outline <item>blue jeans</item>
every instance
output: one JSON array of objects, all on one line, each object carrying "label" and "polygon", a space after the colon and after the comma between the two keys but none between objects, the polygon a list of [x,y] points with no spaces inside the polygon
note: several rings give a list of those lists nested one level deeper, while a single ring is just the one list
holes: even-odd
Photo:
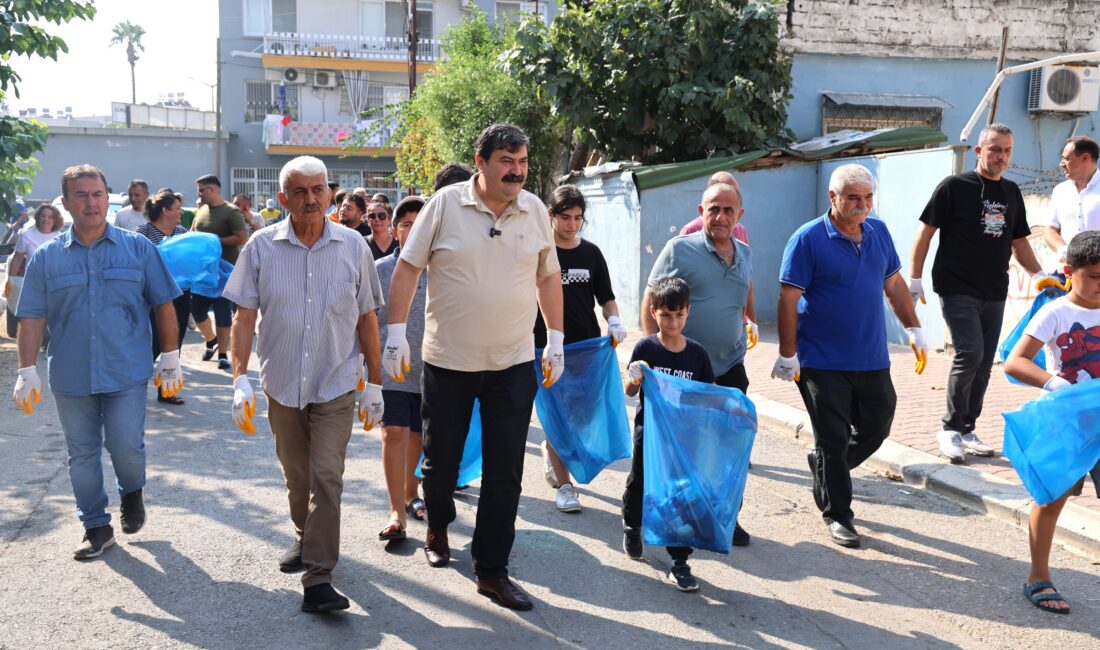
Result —
[{"label": "blue jeans", "polygon": [[67,445],[69,474],[77,504],[77,514],[86,529],[107,525],[112,517],[106,512],[108,500],[104,487],[102,452],[105,446],[109,453],[114,467],[120,496],[143,488],[146,481],[146,458],[144,440],[144,427],[147,387],[144,383],[121,391],[78,396],[54,393],[54,397]]}]

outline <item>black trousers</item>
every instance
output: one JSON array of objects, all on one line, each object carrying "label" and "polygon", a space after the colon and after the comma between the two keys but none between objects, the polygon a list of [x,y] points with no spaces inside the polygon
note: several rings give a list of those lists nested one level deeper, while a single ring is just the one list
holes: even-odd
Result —
[{"label": "black trousers", "polygon": [[475,398],[480,401],[483,465],[480,496],[471,551],[475,574],[480,578],[491,579],[507,576],[508,559],[513,544],[528,431],[537,387],[533,360],[499,371],[465,372],[445,369],[425,363],[422,387],[422,409],[424,452],[422,468],[424,497],[428,512],[428,526],[435,531],[443,531],[456,517],[453,495]]},{"label": "black trousers", "polygon": [[947,409],[942,421],[944,429],[962,433],[972,432],[980,415],[994,362],[1003,319],[1005,300],[995,301],[983,300],[965,295],[941,296],[942,313],[951,333],[955,354],[953,358],[946,391]]},{"label": "black trousers", "polygon": [[[633,454],[630,474],[628,475],[622,499],[623,500],[622,515],[625,528],[637,529],[642,526],[643,499],[644,493],[643,427],[636,427],[634,431]],[[691,554],[693,549],[689,547],[666,547],[667,552],[674,561],[687,559]]]},{"label": "black trousers", "polygon": [[869,371],[837,371],[802,368],[798,387],[810,417],[814,432],[818,477],[822,490],[821,508],[826,523],[852,520],[852,485],[850,471],[861,464],[877,450],[888,436],[896,408],[896,395],[888,369]]},{"label": "black trousers", "polygon": [[[178,331],[178,346],[181,346],[186,333],[190,314],[191,297],[191,293],[188,289],[173,301],[177,321]],[[150,311],[150,319],[152,330],[152,351],[154,360],[158,358],[161,353],[161,347],[154,309]]]}]

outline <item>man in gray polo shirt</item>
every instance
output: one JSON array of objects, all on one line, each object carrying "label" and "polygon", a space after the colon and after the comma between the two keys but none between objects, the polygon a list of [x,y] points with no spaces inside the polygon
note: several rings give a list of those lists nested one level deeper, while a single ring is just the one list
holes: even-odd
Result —
[{"label": "man in gray polo shirt", "polygon": [[324,211],[329,202],[326,166],[318,159],[303,155],[288,162],[281,170],[279,200],[289,213],[289,218],[256,234],[241,253],[222,295],[239,306],[233,322],[234,421],[247,433],[254,433],[255,396],[247,373],[258,312],[262,312],[257,350],[269,421],[286,484],[295,542],[280,561],[280,569],[286,573],[304,571],[302,612],[320,612],[347,609],[350,601],[331,586],[331,574],[339,558],[342,481],[345,457],[355,417],[357,380],[362,373],[359,351],[364,351],[368,381],[358,403],[359,418],[368,430],[382,417],[383,407],[376,295],[381,291],[373,259],[361,235],[326,218]]},{"label": "man in gray polo shirt", "polygon": [[[706,187],[698,211],[703,220],[703,231],[676,237],[667,242],[654,264],[647,283],[650,287],[661,278],[678,277],[686,281],[692,291],[691,315],[683,331],[684,336],[696,341],[706,350],[718,385],[736,388],[747,394],[749,382],[744,366],[745,353],[757,342],[756,317],[753,297],[751,248],[733,237],[733,231],[744,212],[739,188],[723,182]],[[642,327],[646,336],[657,333],[657,325],[650,312],[651,288],[647,286],[641,306]],[[749,544],[750,535],[737,523],[732,544],[742,546]],[[737,327],[745,318],[745,328]]]},{"label": "man in gray polo shirt", "polygon": [[451,559],[446,527],[456,518],[453,493],[475,399],[480,401],[483,446],[483,472],[477,517],[471,550],[478,591],[511,609],[528,610],[533,606],[527,594],[508,578],[508,558],[514,539],[527,435],[537,386],[534,353],[535,296],[549,330],[539,375],[545,388],[557,381],[564,368],[561,273],[546,208],[538,197],[522,189],[527,173],[528,137],[512,125],[492,125],[478,136],[475,159],[479,171],[469,181],[447,187],[434,194],[420,213],[403,247],[391,280],[387,334],[382,363],[386,373],[401,383],[412,359],[404,330],[420,273],[426,268],[428,280],[423,357],[422,406],[425,459],[422,468],[428,523],[425,552],[429,565],[442,567]]}]

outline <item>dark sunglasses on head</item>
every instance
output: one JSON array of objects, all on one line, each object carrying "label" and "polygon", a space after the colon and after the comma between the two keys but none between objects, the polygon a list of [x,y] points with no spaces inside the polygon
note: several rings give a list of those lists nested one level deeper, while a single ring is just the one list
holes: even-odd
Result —
[{"label": "dark sunglasses on head", "polygon": [[385,220],[389,215],[385,212],[378,212],[372,213],[366,215],[368,219],[375,220]]}]

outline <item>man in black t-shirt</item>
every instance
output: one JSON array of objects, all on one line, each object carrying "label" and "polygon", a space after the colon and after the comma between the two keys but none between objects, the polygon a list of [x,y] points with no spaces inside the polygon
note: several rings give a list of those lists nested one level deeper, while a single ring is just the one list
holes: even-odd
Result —
[{"label": "man in black t-shirt", "polygon": [[966,453],[979,456],[993,456],[993,449],[979,440],[974,431],[982,406],[1001,329],[1008,284],[1008,265],[1012,255],[1026,271],[1042,278],[1040,266],[1027,239],[1030,234],[1022,195],[1016,183],[1002,178],[1012,159],[1013,133],[1004,124],[991,124],[982,130],[975,151],[978,158],[975,171],[947,177],[937,186],[919,219],[923,222],[913,248],[909,288],[914,300],[925,301],[921,278],[931,239],[938,229],[941,233],[932,271],[933,288],[940,297],[944,319],[951,333],[955,352],[947,388],[947,410],[943,420],[943,430],[937,434],[940,450],[952,463],[963,463]]}]

